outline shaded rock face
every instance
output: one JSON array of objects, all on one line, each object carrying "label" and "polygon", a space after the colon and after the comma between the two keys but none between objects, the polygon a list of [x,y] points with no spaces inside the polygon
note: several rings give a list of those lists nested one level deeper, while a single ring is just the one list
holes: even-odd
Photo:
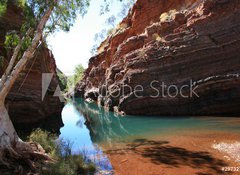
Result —
[{"label": "shaded rock face", "polygon": [[[63,125],[61,117],[61,113],[63,106],[58,97],[53,96],[56,89],[59,84],[58,79],[56,72],[56,66],[54,57],[49,49],[42,45],[38,50],[35,55],[37,55],[31,60],[30,60],[25,69],[19,76],[6,100],[6,106],[8,109],[9,113],[14,125],[17,130],[30,130],[37,127],[44,127],[47,129],[54,131],[59,132],[61,126]],[[14,3],[9,3],[8,7],[5,15],[0,18],[0,29],[1,33],[0,42],[0,55],[4,55],[4,59],[5,58],[0,70],[0,75],[2,75],[10,59],[11,54],[6,51],[3,46],[4,41],[4,37],[7,32],[11,30],[19,30],[19,26],[21,26],[22,16],[21,9],[14,5]],[[42,73],[52,73],[53,77],[50,85],[49,85],[47,93],[42,101]]]},{"label": "shaded rock face", "polygon": [[117,32],[110,36],[101,44],[98,54],[89,60],[89,66],[86,71],[83,79],[76,88],[76,94],[83,97],[97,99],[99,103],[111,110],[123,111],[127,114],[152,115],[240,115],[240,79],[239,75],[240,71],[240,0],[191,0],[170,0],[166,1],[153,0],[149,1],[143,0],[138,0],[128,15],[122,22]]}]

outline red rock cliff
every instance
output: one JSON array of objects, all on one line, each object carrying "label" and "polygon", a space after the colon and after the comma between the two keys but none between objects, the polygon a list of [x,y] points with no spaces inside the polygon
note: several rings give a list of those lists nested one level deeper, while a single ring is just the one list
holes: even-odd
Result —
[{"label": "red rock cliff", "polygon": [[[122,22],[119,29],[102,43],[99,49],[99,54],[91,58],[83,79],[76,89],[77,94],[86,98],[92,98],[111,110],[115,109],[129,114],[152,115],[240,115],[240,80],[239,76],[240,70],[240,0],[234,0],[138,0],[128,15]],[[161,93],[162,81],[165,85],[163,89],[165,94]],[[197,95],[191,93],[191,87]],[[183,85],[189,85],[188,89]],[[144,91],[140,91],[142,86]]]},{"label": "red rock cliff", "polygon": [[[45,126],[54,130],[58,131],[62,123],[61,117],[61,113],[63,105],[60,101],[58,97],[54,97],[53,95],[58,84],[58,80],[56,72],[56,67],[55,60],[50,50],[43,45],[37,52],[35,57],[30,61],[15,83],[13,88],[8,96],[6,101],[6,105],[9,111],[12,120],[16,128],[25,129],[30,129],[36,127]],[[19,26],[21,26],[22,16],[21,9],[14,5],[14,3],[9,3],[6,13],[0,19],[0,55],[4,55],[5,58],[0,70],[0,75],[2,75],[4,70],[7,65],[11,55],[7,54],[3,46],[4,41],[6,32],[13,30],[19,30]],[[46,95],[42,102],[42,73],[53,73],[53,78]]]}]

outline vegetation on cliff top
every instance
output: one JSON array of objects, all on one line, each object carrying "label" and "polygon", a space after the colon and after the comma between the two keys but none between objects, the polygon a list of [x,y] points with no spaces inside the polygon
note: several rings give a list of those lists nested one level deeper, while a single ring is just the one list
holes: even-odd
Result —
[{"label": "vegetation on cliff top", "polygon": [[73,74],[73,75],[66,76],[68,75],[66,75],[58,69],[57,68],[57,73],[59,80],[60,87],[63,92],[68,92],[74,89],[76,85],[82,78],[85,70],[83,66],[80,64],[76,66],[75,67]]},{"label": "vegetation on cliff top", "polygon": [[59,84],[62,91],[66,91],[65,90],[67,87],[67,80],[68,80],[66,75],[59,69],[57,67],[57,70],[56,70],[59,81]]},{"label": "vegetation on cliff top", "polygon": [[67,86],[67,91],[71,91],[73,87],[74,89],[76,85],[81,79],[82,79],[84,71],[85,71],[84,67],[80,64],[76,66],[75,65],[74,74],[68,77]]}]

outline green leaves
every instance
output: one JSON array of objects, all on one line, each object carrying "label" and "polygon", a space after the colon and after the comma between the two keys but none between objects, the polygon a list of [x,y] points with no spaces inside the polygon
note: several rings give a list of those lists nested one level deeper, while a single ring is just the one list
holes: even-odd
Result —
[{"label": "green leaves", "polygon": [[0,3],[0,17],[5,14],[7,7],[7,0],[1,0]]},{"label": "green leaves", "polygon": [[29,37],[27,37],[23,42],[23,44],[21,50],[23,52],[30,46],[32,39]]},{"label": "green leaves", "polygon": [[79,65],[75,66],[74,73],[74,83],[76,84],[81,80],[85,69],[84,68],[80,63]]},{"label": "green leaves", "polygon": [[[8,0],[0,0],[0,17],[5,14],[5,13],[7,9],[7,4]],[[17,0],[16,2],[16,6],[17,5],[20,7],[25,7],[26,3],[26,0]]]},{"label": "green leaves", "polygon": [[[25,7],[24,11],[25,17],[24,29],[26,30],[25,28],[29,28],[29,26],[34,28],[38,27],[35,25],[39,22],[43,15],[50,6],[54,6],[54,9],[50,18],[44,30],[45,34],[53,33],[57,30],[69,31],[71,26],[73,26],[74,22],[76,19],[78,15],[82,15],[86,14],[89,3],[90,0],[57,0],[56,2],[52,0],[51,1],[41,0],[17,0],[20,1],[26,1],[27,6]],[[21,2],[22,4],[25,2]]]},{"label": "green leaves", "polygon": [[[19,35],[14,31],[13,31],[9,33],[5,36],[4,48],[5,47],[7,53],[11,53],[14,48],[19,44],[20,41],[21,43]],[[24,52],[24,50],[25,52],[30,45],[31,45],[32,39],[30,36],[25,36],[25,38],[22,38],[22,42],[20,52],[18,55],[18,58],[21,58],[21,56]]]},{"label": "green leaves", "polygon": [[20,7],[25,7],[26,3],[26,0],[17,0],[17,5]]},{"label": "green leaves", "polygon": [[57,4],[56,4],[52,15],[50,21],[52,21],[48,23],[47,28],[51,30],[49,31],[53,31],[56,29],[58,30],[69,31],[71,26],[74,24],[75,19],[76,19],[78,14],[83,15],[85,14],[87,9],[89,5],[89,0],[59,0]]},{"label": "green leaves", "polygon": [[[16,34],[18,33],[13,32],[12,33],[8,33],[5,37],[5,40],[4,45],[6,49],[11,49],[16,47],[20,41],[20,39],[18,35]],[[31,43],[31,39],[32,40],[28,35],[28,38],[27,36],[23,42],[21,50],[24,51],[26,50]]]},{"label": "green leaves", "polygon": [[5,40],[4,44],[6,48],[13,48],[17,46],[20,40],[19,36],[14,32],[12,33],[10,33],[5,36]]},{"label": "green leaves", "polygon": [[71,88],[75,88],[76,84],[82,79],[85,69],[84,68],[80,63],[79,65],[75,66],[74,73],[74,75],[68,77],[67,88],[69,90],[71,90]]}]

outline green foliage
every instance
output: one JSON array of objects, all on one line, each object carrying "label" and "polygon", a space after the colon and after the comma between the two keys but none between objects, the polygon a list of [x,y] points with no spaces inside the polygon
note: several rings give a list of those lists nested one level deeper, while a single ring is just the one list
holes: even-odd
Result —
[{"label": "green foliage", "polygon": [[85,69],[84,68],[80,63],[79,65],[75,66],[74,73],[74,75],[68,77],[67,88],[69,90],[71,90],[71,88],[74,88],[78,82],[82,79]]},{"label": "green foliage", "polygon": [[[5,14],[6,10],[7,10],[7,4],[8,0],[1,0],[0,3],[0,17]],[[19,7],[25,7],[26,3],[26,0],[17,0],[16,3]]]},{"label": "green foliage", "polygon": [[64,158],[59,159],[56,163],[52,164],[50,164],[45,168],[42,170],[42,174],[47,175],[91,175],[91,174],[93,175],[96,170],[96,168],[94,164],[90,163],[85,163],[81,155],[72,155],[72,156]]},{"label": "green foliage", "polygon": [[[17,31],[11,31],[13,32],[9,33],[5,36],[5,40],[4,45],[6,54],[7,53],[12,53],[12,50],[19,44],[20,40],[20,39],[17,33],[15,32]],[[27,44],[29,43],[30,45],[30,41],[26,40],[23,43],[22,47],[20,51],[21,53],[25,51],[24,50],[29,46]]]},{"label": "green foliage", "polygon": [[84,68],[80,63],[79,65],[75,66],[74,73],[74,80],[78,81],[76,82],[80,81],[83,75],[85,69]]},{"label": "green foliage", "polygon": [[96,168],[94,164],[88,162],[84,159],[85,155],[72,155],[71,152],[72,143],[68,141],[66,141],[60,140],[56,141],[56,136],[49,133],[48,132],[38,129],[34,131],[33,131],[29,137],[29,141],[38,143],[45,149],[46,153],[50,154],[56,161],[53,162],[48,164],[42,168],[41,173],[41,174],[46,175],[81,175],[89,175],[93,174],[96,170]]},{"label": "green foliage", "polygon": [[15,33],[10,33],[5,36],[5,44],[4,42],[5,47],[10,48],[12,48],[13,46],[13,48],[18,45],[19,41],[20,40],[18,35],[14,32]]},{"label": "green foliage", "polygon": [[[50,6],[54,7],[51,15],[45,27],[44,31],[43,36],[47,36],[47,34],[55,32],[57,30],[69,31],[70,27],[74,24],[75,19],[76,19],[78,14],[84,15],[86,12],[87,8],[89,5],[89,0],[60,0],[56,1],[36,0],[17,0],[16,2],[19,7],[22,7],[24,15],[23,23],[21,27],[20,33],[18,33],[18,36],[24,36],[29,28],[37,29],[37,26],[43,16]],[[7,0],[1,0],[0,3],[0,16],[5,13],[7,6]],[[10,40],[9,36],[6,36],[8,42],[14,42],[10,45],[16,45],[16,40]]]},{"label": "green foliage", "polygon": [[20,7],[25,7],[26,5],[26,0],[17,0],[17,5]]},{"label": "green foliage", "polygon": [[[20,40],[20,38],[17,32],[15,31],[13,31],[11,32],[7,34],[6,33],[4,45],[6,53],[7,52],[8,53],[12,53],[12,49],[13,49],[19,44]],[[20,52],[18,56],[19,60],[20,58],[20,57],[29,46],[31,43],[32,39],[30,37],[26,37],[23,41],[22,46],[20,50]]]},{"label": "green foliage", "polygon": [[27,37],[23,42],[23,44],[21,50],[23,52],[28,48],[31,43],[32,39],[29,37]]},{"label": "green foliage", "polygon": [[128,24],[121,23],[121,25],[117,25],[117,21],[121,21],[128,13],[130,8],[131,8],[136,1],[137,0],[119,0],[114,1],[108,0],[104,0],[104,4],[101,5],[100,15],[102,15],[108,13],[113,6],[111,5],[116,5],[116,2],[118,1],[122,3],[120,12],[116,15],[112,15],[107,18],[105,22],[105,28],[101,31],[95,34],[94,41],[95,39],[95,44],[93,45],[91,50],[91,54],[94,55],[97,53],[101,53],[103,47],[102,47],[99,49],[98,49],[104,39],[106,39],[108,36],[113,34],[119,31],[121,31],[129,27]]},{"label": "green foliage", "polygon": [[1,0],[0,3],[0,17],[4,14],[5,14],[7,7],[7,0]]},{"label": "green foliage", "polygon": [[58,68],[57,71],[57,73],[58,77],[61,90],[65,91],[67,88],[67,77],[63,74],[65,73],[61,72]]},{"label": "green foliage", "polygon": [[67,77],[58,69],[57,68],[57,73],[59,80],[60,86],[62,91],[67,91],[65,92],[72,90],[72,88],[74,88],[78,82],[82,79],[84,71],[85,71],[84,67],[80,64],[76,66],[75,65],[74,74],[72,75]]},{"label": "green foliage", "polygon": [[[43,41],[47,35],[56,31],[56,30],[60,30],[69,31],[70,27],[74,24],[75,19],[76,19],[78,14],[83,15],[86,13],[86,10],[89,5],[89,0],[53,0],[49,1],[43,0],[18,0],[11,2],[22,8],[24,15],[23,23],[19,31],[9,31],[7,34],[6,33],[4,47],[5,45],[6,55],[0,55],[4,56],[12,54],[13,50],[25,36],[25,40],[23,41],[21,49],[17,57],[19,59],[21,59],[23,54],[31,44],[34,34],[38,30],[37,27],[42,18],[49,8],[53,6],[53,10],[49,19],[43,31]],[[7,0],[0,0],[0,15],[5,13],[7,8]],[[26,38],[26,34],[29,29],[33,29],[34,32],[27,37]]]},{"label": "green foliage", "polygon": [[49,7],[50,6],[54,6],[54,9],[45,29],[46,34],[47,33],[51,33],[55,31],[56,30],[60,30],[69,31],[70,28],[73,24],[78,14],[84,15],[86,12],[86,10],[89,5],[89,0],[59,0],[56,2],[52,1],[40,0],[27,0],[28,3],[30,8],[34,15],[35,19],[35,21],[40,21],[41,18],[46,11]]},{"label": "green foliage", "polygon": [[54,141],[57,137],[55,135],[51,134],[50,133],[46,131],[42,131],[41,129],[36,129],[35,131],[31,133],[29,137],[29,141],[39,143],[43,148],[46,152],[52,155],[55,154],[55,143]]}]

